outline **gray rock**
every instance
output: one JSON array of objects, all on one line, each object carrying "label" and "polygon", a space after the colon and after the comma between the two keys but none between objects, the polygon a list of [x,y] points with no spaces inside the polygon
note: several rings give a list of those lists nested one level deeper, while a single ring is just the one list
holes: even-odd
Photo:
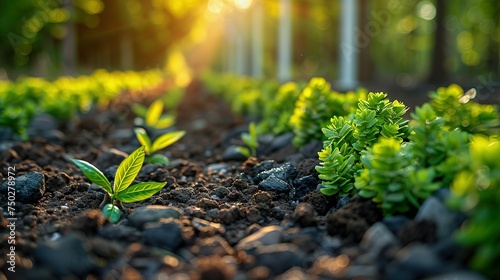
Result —
[{"label": "gray rock", "polygon": [[224,163],[212,163],[214,164],[210,164],[204,168],[204,172],[207,173],[219,173],[219,172],[223,174],[226,173],[227,169],[228,169],[228,165]]},{"label": "gray rock", "polygon": [[294,137],[294,135],[292,132],[288,132],[274,137],[272,140],[272,141],[269,146],[269,152],[273,152],[281,149],[289,145]]},{"label": "gray rock", "polygon": [[55,129],[57,128],[57,120],[52,116],[46,113],[40,113],[42,114],[38,114],[32,119],[28,128],[28,134],[31,136],[37,136],[38,133]]},{"label": "gray rock", "polygon": [[[43,174],[39,172],[33,171],[17,177],[15,177],[15,185],[9,187],[14,187],[16,194],[15,198],[16,202],[25,203],[34,203],[42,198],[46,190],[45,185],[45,180]],[[9,190],[8,180],[5,180],[0,187],[0,193],[6,195]]]},{"label": "gray rock", "polygon": [[437,233],[438,239],[449,238],[455,230],[459,227],[462,222],[464,218],[463,214],[456,212],[452,211],[445,206],[437,197],[431,196],[425,200],[423,204],[419,210],[415,218],[416,221],[426,220],[430,220],[435,222],[437,227]]},{"label": "gray rock", "polygon": [[0,127],[0,143],[20,140],[20,137],[13,132],[10,128],[6,127]]},{"label": "gray rock", "polygon": [[184,214],[182,210],[176,207],[171,206],[153,205],[149,205],[147,206],[143,206],[136,209],[129,215],[128,219],[131,224],[138,228],[142,228],[146,223],[153,222],[157,222],[164,218],[173,218],[177,219]]},{"label": "gray rock", "polygon": [[219,223],[210,222],[206,220],[194,217],[192,220],[191,224],[194,229],[200,232],[208,233],[211,235],[219,234],[224,235],[225,231],[224,227]]},{"label": "gray rock", "polygon": [[128,155],[128,154],[119,150],[113,148],[106,151],[103,151],[97,158],[94,163],[94,164],[98,169],[103,170],[109,167],[109,166],[116,165],[118,166]]},{"label": "gray rock", "polygon": [[396,215],[398,216],[385,217],[382,221],[386,226],[392,233],[396,234],[411,220],[407,217],[402,215]]},{"label": "gray rock", "polygon": [[292,189],[292,187],[286,182],[281,179],[280,179],[274,175],[271,175],[262,181],[258,184],[259,188],[265,191],[270,191],[282,193],[289,193]]},{"label": "gray rock", "polygon": [[158,222],[152,223],[147,223],[144,227],[144,231],[143,231],[145,243],[151,245],[163,248],[169,250],[174,251],[180,247],[184,244],[184,240],[182,234],[183,230],[183,226],[181,222],[177,220],[171,218],[169,219],[162,219]]},{"label": "gray rock", "polygon": [[267,226],[260,229],[256,232],[246,237],[239,241],[235,248],[239,250],[250,250],[256,248],[260,246],[268,245],[272,245],[280,243],[282,239],[282,227],[278,226]]},{"label": "gray rock", "polygon": [[238,151],[238,146],[234,145],[230,145],[232,146],[227,147],[225,151],[224,151],[222,155],[222,159],[223,161],[238,160],[236,161],[244,160],[247,158]]},{"label": "gray rock", "polygon": [[377,222],[368,229],[364,235],[360,244],[362,248],[366,249],[376,256],[380,255],[387,248],[395,246],[400,246],[399,241],[393,233],[381,222]]},{"label": "gray rock", "polygon": [[120,224],[107,224],[107,225],[99,229],[98,233],[101,236],[111,240],[116,240],[132,242],[138,242],[142,236],[141,232],[137,229],[135,227],[127,226]]},{"label": "gray rock", "polygon": [[317,184],[317,180],[311,175],[307,175],[296,179],[294,179],[292,184],[296,191],[295,198],[301,199],[304,196],[308,193],[316,189]]},{"label": "gray rock", "polygon": [[396,260],[391,263],[386,269],[386,279],[421,279],[421,278],[448,272],[451,270],[451,266],[444,263],[435,255],[429,247],[419,244],[414,243],[402,248],[396,255]]},{"label": "gray rock", "polygon": [[272,175],[273,175],[282,180],[286,182],[290,182],[295,178],[297,174],[297,170],[295,168],[291,163],[287,162],[280,166],[266,171],[260,172],[256,177],[257,182],[260,182],[266,179]]},{"label": "gray rock", "polygon": [[264,171],[266,171],[274,168],[279,167],[279,164],[273,160],[265,160],[254,166],[252,170],[253,173],[258,174]]},{"label": "gray rock", "polygon": [[60,279],[68,277],[76,277],[81,279],[85,279],[87,275],[98,267],[89,251],[89,242],[84,238],[75,234],[69,234],[71,235],[64,236],[57,240],[42,243],[34,250],[34,259],[37,266],[42,266],[47,268],[51,271],[53,275]]},{"label": "gray rock", "polygon": [[292,267],[296,267],[300,266],[305,258],[305,254],[299,249],[299,247],[293,244],[284,243],[282,244],[278,244],[262,246],[258,247],[255,252],[254,256],[256,260],[255,266],[263,266],[269,269],[270,275],[278,275],[283,273]]}]

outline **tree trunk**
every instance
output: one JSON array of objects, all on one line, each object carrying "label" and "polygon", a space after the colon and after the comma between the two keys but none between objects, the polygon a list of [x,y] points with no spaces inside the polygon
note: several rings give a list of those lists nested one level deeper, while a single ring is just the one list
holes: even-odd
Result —
[{"label": "tree trunk", "polygon": [[447,78],[447,74],[444,66],[446,50],[445,51],[446,41],[446,30],[444,24],[446,13],[446,5],[445,0],[436,0],[436,15],[435,19],[436,23],[436,30],[434,34],[434,43],[432,56],[431,67],[429,75],[427,79],[428,83],[433,84],[437,84],[441,83],[446,82]]}]

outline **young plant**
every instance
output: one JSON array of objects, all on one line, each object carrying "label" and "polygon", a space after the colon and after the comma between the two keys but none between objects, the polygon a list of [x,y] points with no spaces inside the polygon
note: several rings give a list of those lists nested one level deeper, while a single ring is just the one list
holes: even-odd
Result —
[{"label": "young plant", "polygon": [[162,135],[152,142],[145,129],[141,128],[136,128],[135,133],[138,140],[145,148],[145,153],[148,157],[147,162],[153,164],[151,163],[156,163],[168,165],[169,164],[169,160],[166,156],[154,153],[171,145],[177,141],[185,135],[185,131],[180,131],[170,132]]},{"label": "young plant", "polygon": [[426,169],[419,169],[417,165],[413,162],[414,157],[411,151],[411,143],[401,143],[401,141],[393,138],[380,138],[379,141],[362,153],[361,161],[362,161],[364,168],[360,175],[355,178],[355,186],[359,191],[360,196],[366,198],[371,198],[375,203],[379,203],[385,215],[390,215],[407,212],[413,208],[416,209],[420,206],[421,202],[440,187],[440,183],[434,183],[435,173],[434,169],[430,168]]},{"label": "young plant", "polygon": [[174,116],[166,114],[162,114],[164,107],[164,102],[161,100],[156,100],[147,108],[139,104],[133,104],[132,109],[136,115],[142,118],[146,126],[158,129],[168,128],[174,124],[175,118]]},{"label": "young plant", "polygon": [[115,205],[116,201],[126,203],[137,202],[149,198],[164,187],[167,183],[151,182],[143,182],[130,186],[140,171],[144,161],[145,155],[145,146],[141,146],[121,162],[116,172],[115,178],[113,186],[100,170],[93,165],[85,161],[76,159],[70,159],[83,173],[89,180],[102,188],[106,192],[106,196],[102,204],[106,203],[110,198],[110,203],[104,205],[103,210],[103,215],[115,224],[120,219],[122,212],[119,206]]},{"label": "young plant", "polygon": [[473,254],[469,264],[472,268],[482,273],[491,279],[496,279],[500,273],[500,234],[500,221],[498,214],[500,211],[500,144],[497,137],[486,137],[481,135],[473,136],[469,150],[471,161],[469,167],[456,175],[451,186],[452,196],[449,202],[451,207],[463,211],[469,215],[469,219],[465,222],[456,235],[457,241],[462,245],[472,249]]},{"label": "young plant", "polygon": [[249,125],[249,133],[243,133],[241,137],[242,141],[246,144],[247,147],[241,146],[237,147],[238,152],[248,158],[252,156],[254,157],[257,155],[256,150],[258,147],[258,140],[255,125],[252,121]]}]

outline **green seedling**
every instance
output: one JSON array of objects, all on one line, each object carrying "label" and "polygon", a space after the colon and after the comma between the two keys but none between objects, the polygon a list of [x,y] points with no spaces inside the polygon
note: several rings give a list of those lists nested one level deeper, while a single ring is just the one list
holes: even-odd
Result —
[{"label": "green seedling", "polygon": [[133,104],[132,107],[133,112],[138,116],[144,119],[144,123],[146,126],[151,127],[156,129],[160,129],[167,128],[173,125],[175,121],[175,117],[171,115],[167,114],[162,114],[164,107],[164,102],[161,100],[156,100],[147,108],[139,104]]},{"label": "green seedling", "polygon": [[164,134],[157,138],[157,139],[152,142],[145,129],[141,128],[136,128],[135,133],[138,140],[145,148],[145,153],[148,157],[147,163],[169,164],[169,160],[166,156],[154,153],[171,145],[176,142],[185,135],[185,131],[177,131]]},{"label": "green seedling", "polygon": [[248,158],[251,156],[255,157],[257,155],[256,150],[258,147],[258,142],[256,130],[255,125],[252,121],[249,125],[249,133],[243,133],[241,137],[242,140],[246,145],[248,147],[242,146],[237,147],[238,152]]},{"label": "green seedling", "polygon": [[115,205],[115,202],[126,203],[136,202],[147,199],[156,193],[164,187],[167,183],[151,182],[143,182],[130,186],[141,169],[145,158],[145,146],[141,146],[121,162],[116,172],[115,178],[113,186],[100,170],[93,165],[85,161],[76,159],[70,159],[83,173],[89,180],[102,188],[106,193],[106,197],[101,205],[104,205],[102,214],[112,222],[115,223],[120,219],[122,212],[119,205]]}]

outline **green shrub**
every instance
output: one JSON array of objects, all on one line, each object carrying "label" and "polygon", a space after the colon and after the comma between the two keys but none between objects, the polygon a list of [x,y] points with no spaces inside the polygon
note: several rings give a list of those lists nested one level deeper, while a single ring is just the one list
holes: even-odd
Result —
[{"label": "green shrub", "polygon": [[353,122],[355,126],[354,137],[358,140],[352,145],[357,151],[361,151],[375,143],[380,136],[388,137],[393,137],[400,139],[407,137],[408,131],[408,120],[402,118],[408,109],[404,104],[396,100],[391,103],[387,98],[387,94],[379,92],[381,93],[370,93],[365,101],[360,99]]},{"label": "green shrub", "polygon": [[323,194],[332,195],[339,193],[341,195],[348,195],[357,191],[354,187],[355,176],[361,171],[363,166],[360,161],[360,152],[373,145],[381,136],[391,138],[395,138],[401,140],[408,134],[408,121],[401,118],[407,109],[403,104],[397,101],[389,102],[384,93],[369,93],[366,100],[360,100],[355,114],[348,117],[334,117],[326,127],[322,129],[323,133],[327,140],[323,142],[323,150],[318,153],[320,162],[316,169],[319,173],[319,177],[322,181],[324,188],[320,189]]},{"label": "green shrub", "polygon": [[297,101],[292,115],[290,118],[290,123],[293,128],[294,135],[293,144],[298,147],[302,146],[313,140],[322,140],[323,136],[321,132],[323,127],[325,127],[333,116],[347,116],[354,111],[359,100],[363,99],[364,91],[350,92],[343,94],[331,91],[330,85],[324,78],[313,78],[301,93]]},{"label": "green shrub", "polygon": [[450,130],[457,128],[472,134],[476,134],[479,133],[489,135],[498,131],[492,129],[495,128],[500,124],[500,120],[497,106],[479,104],[467,98],[464,99],[464,92],[462,88],[455,84],[453,84],[448,87],[442,87],[429,95],[431,99],[430,104],[435,111],[437,115],[443,118],[445,122],[445,126]]},{"label": "green shrub", "polygon": [[492,278],[494,278],[500,275],[500,236],[500,220],[498,216],[500,209],[499,203],[500,199],[500,144],[498,140],[498,136],[489,138],[477,135],[473,137],[470,147],[470,153],[471,161],[470,168],[462,171],[456,175],[451,186],[453,195],[450,204],[453,208],[461,210],[468,214],[469,218],[465,223],[456,236],[459,243],[468,247],[473,248],[474,254],[470,262],[472,268],[479,271]]},{"label": "green shrub", "polygon": [[289,82],[280,86],[277,91],[275,96],[271,98],[270,103],[264,106],[264,115],[262,120],[258,125],[258,130],[262,133],[270,132],[277,135],[292,131],[292,128],[289,121],[291,116],[292,116],[295,105],[301,91],[301,86],[294,82]]},{"label": "green shrub", "polygon": [[364,169],[361,173],[355,180],[355,186],[359,191],[359,195],[365,198],[370,198],[375,202],[380,204],[385,216],[397,213],[405,213],[414,208],[420,207],[420,203],[432,193],[440,187],[440,184],[432,182],[435,176],[435,172],[433,168],[423,169],[419,169],[413,162],[413,155],[411,152],[411,143],[401,143],[401,141],[393,138],[381,138],[378,142],[362,153],[361,159]]}]

